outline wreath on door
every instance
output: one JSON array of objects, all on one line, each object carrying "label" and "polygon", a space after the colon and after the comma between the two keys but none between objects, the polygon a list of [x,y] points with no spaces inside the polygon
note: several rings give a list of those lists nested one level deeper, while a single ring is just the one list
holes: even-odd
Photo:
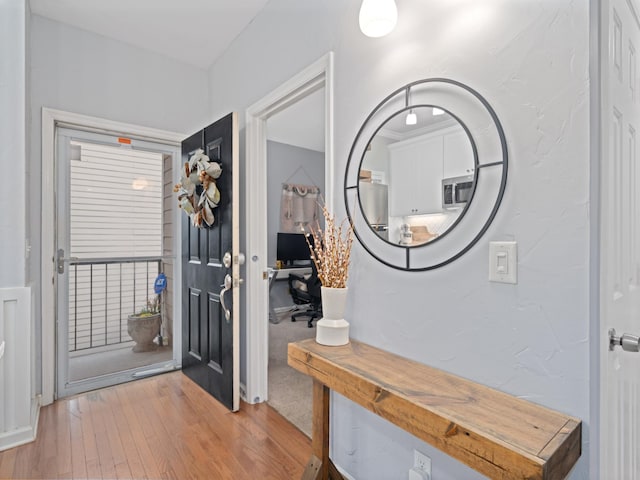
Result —
[{"label": "wreath on door", "polygon": [[223,171],[220,164],[209,159],[202,149],[197,149],[184,165],[180,183],[174,185],[174,190],[177,194],[179,207],[188,215],[195,227],[202,228],[206,225],[210,227],[214,224],[215,218],[213,212],[220,202],[220,192],[215,184]]}]

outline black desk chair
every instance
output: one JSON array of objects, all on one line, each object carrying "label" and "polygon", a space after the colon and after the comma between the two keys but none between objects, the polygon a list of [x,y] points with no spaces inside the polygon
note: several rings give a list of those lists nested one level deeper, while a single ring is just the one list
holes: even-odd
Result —
[{"label": "black desk chair", "polygon": [[308,304],[307,310],[295,313],[290,317],[294,323],[299,317],[309,317],[308,322],[308,327],[312,329],[312,321],[322,317],[321,298],[321,283],[318,277],[316,268],[312,261],[312,271],[308,278],[291,272],[288,279],[289,291],[295,304],[298,305]]}]

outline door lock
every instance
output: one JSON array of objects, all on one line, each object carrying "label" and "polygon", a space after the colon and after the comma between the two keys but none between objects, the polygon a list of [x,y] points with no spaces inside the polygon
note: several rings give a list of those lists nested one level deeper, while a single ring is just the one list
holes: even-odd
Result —
[{"label": "door lock", "polygon": [[65,270],[65,262],[71,262],[79,260],[79,258],[77,257],[64,258],[64,250],[60,248],[57,252],[57,261],[56,259],[57,267],[57,272],[60,274],[64,274]]},{"label": "door lock", "polygon": [[232,262],[239,265],[244,265],[245,263],[245,257],[244,253],[240,253],[236,257],[232,257],[232,254],[229,252],[225,252],[224,256],[223,257],[223,264],[225,268],[231,268],[232,264]]},{"label": "door lock", "polygon": [[223,264],[225,268],[230,268],[232,264],[232,256],[230,252],[225,252],[224,256],[223,257]]},{"label": "door lock", "polygon": [[612,351],[614,350],[616,346],[621,346],[624,351],[633,352],[640,352],[640,337],[626,333],[617,338],[615,329],[611,328],[609,331],[609,350]]}]

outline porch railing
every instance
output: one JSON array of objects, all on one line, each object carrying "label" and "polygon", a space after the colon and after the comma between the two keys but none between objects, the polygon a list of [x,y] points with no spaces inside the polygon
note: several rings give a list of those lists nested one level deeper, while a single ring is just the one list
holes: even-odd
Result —
[{"label": "porch railing", "polygon": [[100,258],[74,259],[69,262],[69,352],[73,352],[123,343],[132,341],[127,331],[127,316],[141,310],[154,296],[154,280],[162,270],[162,257],[130,257],[128,258]]}]

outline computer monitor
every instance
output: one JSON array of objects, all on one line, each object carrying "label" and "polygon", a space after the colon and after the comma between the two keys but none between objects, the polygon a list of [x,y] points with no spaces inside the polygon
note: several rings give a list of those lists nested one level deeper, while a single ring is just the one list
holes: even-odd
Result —
[{"label": "computer monitor", "polygon": [[[278,260],[282,261],[284,265],[291,266],[299,265],[302,266],[307,266],[311,264],[311,256],[308,244],[304,234],[300,233],[285,233],[277,232],[277,251],[276,256]],[[313,246],[313,236],[308,236],[309,241]]]}]

